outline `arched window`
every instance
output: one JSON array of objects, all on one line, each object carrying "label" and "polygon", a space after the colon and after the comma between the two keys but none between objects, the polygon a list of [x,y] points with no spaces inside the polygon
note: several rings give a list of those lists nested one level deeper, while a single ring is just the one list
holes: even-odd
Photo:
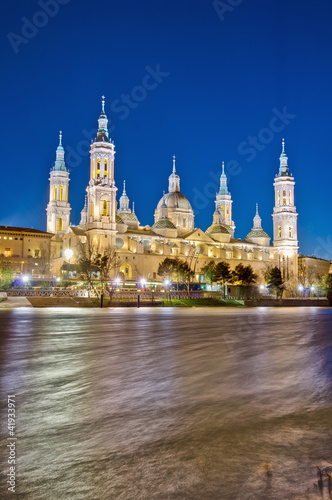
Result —
[{"label": "arched window", "polygon": [[100,158],[98,158],[97,161],[97,166],[96,177],[99,178],[100,178]]},{"label": "arched window", "polygon": [[107,216],[108,215],[107,212],[107,202],[105,199],[103,202],[103,216]]},{"label": "arched window", "polygon": [[292,205],[292,191],[289,191],[289,205]]},{"label": "arched window", "polygon": [[283,191],[283,205],[286,205],[286,191]]},{"label": "arched window", "polygon": [[92,200],[91,205],[91,215],[93,218],[94,214],[94,203]]},{"label": "arched window", "polygon": [[277,194],[277,203],[279,207],[280,204],[280,191],[278,191]]},{"label": "arched window", "polygon": [[63,187],[61,184],[60,189],[60,201],[63,201]]},{"label": "arched window", "polygon": [[224,211],[224,206],[221,207],[222,211]]},{"label": "arched window", "polygon": [[59,218],[59,231],[62,231],[63,229],[63,223],[62,218]]},{"label": "arched window", "polygon": [[104,176],[107,177],[108,177],[108,162],[107,158],[105,158],[104,163]]},{"label": "arched window", "polygon": [[229,217],[229,207],[227,207],[226,210],[226,216]]},{"label": "arched window", "polygon": [[92,163],[92,177],[94,180],[95,176],[95,162],[93,158]]},{"label": "arched window", "polygon": [[279,224],[278,229],[278,237],[281,238],[281,227]]},{"label": "arched window", "polygon": [[57,197],[57,187],[55,184],[54,189],[54,201],[56,201]]},{"label": "arched window", "polygon": [[289,230],[289,237],[292,238],[293,236],[293,229],[290,225]]}]

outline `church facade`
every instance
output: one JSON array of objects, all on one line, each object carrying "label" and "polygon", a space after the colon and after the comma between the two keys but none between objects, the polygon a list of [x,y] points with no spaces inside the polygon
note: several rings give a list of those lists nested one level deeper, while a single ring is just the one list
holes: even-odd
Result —
[{"label": "church facade", "polygon": [[283,140],[279,171],[274,178],[275,202],[273,210],[273,242],[263,228],[257,205],[252,228],[244,240],[234,238],[235,226],[232,216],[232,199],[223,165],[219,190],[216,194],[215,207],[210,227],[205,230],[195,227],[195,215],[190,202],[180,189],[180,178],[176,169],[175,156],[168,182],[168,192],[163,194],[155,210],[153,226],[142,225],[135,214],[134,205],[130,206],[125,184],[118,202],[115,178],[115,148],[108,132],[108,123],[103,97],[101,113],[98,120],[98,132],[90,150],[90,179],[86,191],[86,198],[79,225],[70,225],[70,205],[68,201],[69,185],[69,173],[66,167],[61,133],[54,166],[50,173],[50,193],[47,208],[47,231],[54,234],[52,244],[54,249],[53,274],[57,275],[66,260],[65,254],[67,249],[72,250],[71,264],[76,262],[78,244],[84,244],[88,239],[98,248],[112,247],[116,249],[119,260],[119,268],[113,270],[113,278],[120,273],[126,281],[136,281],[143,278],[149,281],[162,281],[157,272],[159,264],[167,257],[177,257],[188,262],[195,273],[195,282],[202,279],[201,269],[212,259],[216,262],[227,261],[233,270],[239,262],[245,265],[250,264],[263,283],[262,271],[269,265],[279,267],[286,282],[298,276],[297,216],[294,193],[294,179],[289,172],[285,145]]}]

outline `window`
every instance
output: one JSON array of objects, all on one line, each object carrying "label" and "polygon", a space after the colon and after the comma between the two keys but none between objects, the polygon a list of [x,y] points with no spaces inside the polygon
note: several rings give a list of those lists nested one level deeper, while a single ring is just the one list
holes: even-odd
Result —
[{"label": "window", "polygon": [[229,207],[227,207],[226,210],[226,216],[229,217]]},{"label": "window", "polygon": [[63,201],[63,187],[61,184],[60,189],[60,201]]},{"label": "window", "polygon": [[92,177],[94,180],[95,176],[95,162],[96,161],[92,160]]},{"label": "window", "polygon": [[153,279],[156,279],[156,272],[153,272]]},{"label": "window", "polygon": [[96,177],[99,178],[100,178],[100,160],[98,157],[97,162],[97,170],[96,175],[97,173]]},{"label": "window", "polygon": [[292,205],[292,191],[289,191],[289,205]]},{"label": "window", "polygon": [[221,207],[222,211],[224,211],[224,206]]},{"label": "window", "polygon": [[108,161],[105,157],[104,164],[104,174],[107,178],[108,176]]},{"label": "window", "polygon": [[91,215],[93,218],[94,214],[94,203],[92,200],[91,205]]},{"label": "window", "polygon": [[283,191],[283,205],[286,205],[286,191]]},{"label": "window", "polygon": [[59,218],[59,231],[62,231],[63,229],[63,223],[62,218]]},{"label": "window", "polygon": [[183,222],[183,228],[187,227],[186,226],[186,220],[184,217]]},{"label": "window", "polygon": [[278,229],[278,237],[281,238],[281,227],[279,224]]},{"label": "window", "polygon": [[293,236],[293,229],[290,225],[289,230],[289,237],[292,238]]},{"label": "window", "polygon": [[103,216],[107,216],[107,202],[105,199],[103,202]]},{"label": "window", "polygon": [[11,255],[11,249],[9,248],[5,248],[4,252],[4,256],[6,257],[10,257]]},{"label": "window", "polygon": [[64,201],[68,202],[68,184],[66,187],[66,200]]},{"label": "window", "polygon": [[39,258],[39,249],[35,249],[34,253],[34,257],[37,258]]},{"label": "window", "polygon": [[57,195],[57,187],[55,184],[54,189],[54,201],[56,201]]},{"label": "window", "polygon": [[279,207],[280,204],[280,191],[278,191],[277,194],[277,203]]}]

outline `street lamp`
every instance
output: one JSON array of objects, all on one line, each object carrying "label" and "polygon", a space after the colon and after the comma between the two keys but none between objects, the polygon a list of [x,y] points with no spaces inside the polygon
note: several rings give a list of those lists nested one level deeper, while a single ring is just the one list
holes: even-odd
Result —
[{"label": "street lamp", "polygon": [[145,288],[146,282],[147,281],[143,278],[142,280],[141,278],[141,285],[144,289]]},{"label": "street lamp", "polygon": [[73,251],[69,248],[65,250],[65,255],[66,257],[69,261],[70,264],[70,260],[73,255]]}]

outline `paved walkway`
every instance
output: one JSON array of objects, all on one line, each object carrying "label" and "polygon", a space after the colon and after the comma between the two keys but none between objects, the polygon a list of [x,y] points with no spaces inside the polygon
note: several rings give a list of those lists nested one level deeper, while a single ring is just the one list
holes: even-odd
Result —
[{"label": "paved walkway", "polygon": [[6,301],[0,302],[0,308],[7,308],[26,307],[32,307],[31,303],[30,303],[26,297],[8,297]]}]

